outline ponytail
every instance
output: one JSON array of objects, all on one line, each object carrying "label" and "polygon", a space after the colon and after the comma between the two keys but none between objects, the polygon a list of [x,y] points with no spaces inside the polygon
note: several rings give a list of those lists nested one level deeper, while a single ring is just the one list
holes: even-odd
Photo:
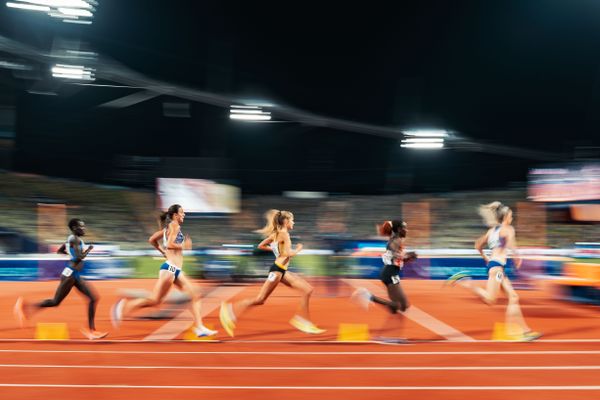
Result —
[{"label": "ponytail", "polygon": [[285,221],[293,218],[293,214],[288,211],[283,211],[272,209],[267,211],[264,215],[266,222],[264,227],[255,231],[266,237],[268,237],[274,233],[278,233],[284,226]]},{"label": "ponytail", "polygon": [[181,207],[181,205],[177,204],[172,204],[168,209],[168,210],[160,213],[158,219],[159,226],[162,230],[163,229],[167,228],[168,224],[173,220],[173,215],[178,213]]},{"label": "ponytail", "polygon": [[166,227],[168,224],[168,213],[166,212],[161,212],[158,218],[159,228],[162,229],[166,228]]},{"label": "ponytail", "polygon": [[504,220],[505,216],[510,212],[510,208],[498,201],[487,204],[479,206],[479,215],[483,218],[485,223],[488,227],[492,227],[500,223]]}]

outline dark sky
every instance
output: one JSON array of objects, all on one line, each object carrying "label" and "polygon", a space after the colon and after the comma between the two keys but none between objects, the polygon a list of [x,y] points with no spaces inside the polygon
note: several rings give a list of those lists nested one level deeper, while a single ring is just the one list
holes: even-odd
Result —
[{"label": "dark sky", "polygon": [[[600,146],[600,2],[592,0],[565,1],[555,0],[441,1],[361,2],[353,7],[346,2],[264,2],[101,0],[93,25],[85,27],[56,23],[43,16],[3,9],[0,18],[0,31],[7,36],[49,50],[57,37],[83,39],[91,48],[149,76],[205,90],[292,106],[316,113],[389,127],[444,127],[477,140],[532,149],[570,152],[576,146]],[[422,155],[402,150],[391,140],[291,124],[251,126],[232,125],[227,119],[227,110],[193,104],[189,120],[166,118],[161,114],[164,97],[112,113],[98,112],[95,105],[132,92],[102,89],[62,89],[57,97],[39,99],[18,92],[21,139],[20,152],[25,153],[51,131],[74,138],[90,134],[98,143],[87,157],[106,160],[108,155],[219,157],[232,161],[228,177],[239,180],[252,191],[268,191],[273,179],[296,182],[293,188],[363,192],[468,188],[525,179],[527,168],[540,161],[461,152]],[[62,152],[80,152],[78,138],[59,146]],[[165,144],[165,138],[174,136],[184,143]],[[256,174],[268,176],[269,183],[255,181]],[[465,181],[464,174],[474,172],[480,177]],[[108,178],[97,173],[92,179]]]}]

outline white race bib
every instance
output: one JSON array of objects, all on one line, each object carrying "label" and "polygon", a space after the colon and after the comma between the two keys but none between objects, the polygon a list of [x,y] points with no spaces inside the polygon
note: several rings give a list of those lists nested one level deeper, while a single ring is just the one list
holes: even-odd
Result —
[{"label": "white race bib", "polygon": [[70,277],[72,275],[73,271],[71,268],[65,267],[61,275],[65,276],[66,277]]},{"label": "white race bib", "polygon": [[502,271],[498,271],[496,274],[495,278],[497,282],[502,282],[502,281],[504,277],[504,275]]}]

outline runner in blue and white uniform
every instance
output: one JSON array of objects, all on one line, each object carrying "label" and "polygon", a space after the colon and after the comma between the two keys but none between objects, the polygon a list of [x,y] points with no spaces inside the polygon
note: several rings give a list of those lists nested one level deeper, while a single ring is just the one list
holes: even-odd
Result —
[{"label": "runner in blue and white uniform", "polygon": [[105,337],[109,333],[96,331],[95,326],[95,314],[99,298],[95,289],[81,276],[84,266],[84,260],[89,253],[93,248],[92,244],[85,249],[85,244],[82,238],[85,234],[86,230],[85,223],[79,219],[75,218],[70,220],[68,225],[72,234],[68,237],[66,242],[59,249],[57,253],[70,255],[70,259],[68,264],[63,270],[60,277],[60,282],[53,299],[47,299],[39,303],[29,304],[20,296],[15,305],[15,313],[21,325],[36,312],[43,308],[58,306],[70,292],[73,287],[77,288],[82,294],[88,298],[88,322],[89,330],[82,330],[82,333],[91,340],[98,339]]},{"label": "runner in blue and white uniform", "polygon": [[[505,272],[509,252],[513,253],[514,265],[518,270],[523,260],[518,256],[515,231],[512,225],[513,215],[512,210],[507,206],[497,201],[480,207],[479,212],[490,229],[475,242],[475,247],[481,255],[487,266],[488,277],[486,289],[481,288],[473,283],[469,275],[464,272],[459,272],[450,277],[449,281],[453,284],[457,283],[473,292],[483,301],[489,305],[495,304],[501,287],[508,298],[506,314],[506,326],[518,327],[515,339],[526,341],[534,340],[540,337],[541,333],[532,331],[525,321],[519,303],[519,298]],[[490,251],[490,257],[484,251],[486,245]]]},{"label": "runner in blue and white uniform", "polygon": [[[159,269],[159,276],[151,297],[129,300],[121,299],[112,307],[111,317],[114,325],[118,327],[125,316],[140,308],[153,307],[161,304],[173,285],[188,295],[191,300],[191,309],[194,320],[194,332],[199,337],[217,335],[217,331],[206,328],[202,323],[201,308],[201,298],[196,292],[191,282],[182,271],[183,261],[183,250],[190,250],[193,245],[189,236],[184,236],[180,229],[185,217],[185,213],[181,205],[175,204],[170,207],[167,212],[162,214],[161,219],[164,228],[154,233],[149,239],[150,244],[160,252],[166,259]],[[162,237],[162,248],[159,244]]]}]

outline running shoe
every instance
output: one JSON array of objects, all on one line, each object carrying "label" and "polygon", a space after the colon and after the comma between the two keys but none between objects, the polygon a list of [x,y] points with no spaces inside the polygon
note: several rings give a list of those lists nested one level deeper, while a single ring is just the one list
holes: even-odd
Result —
[{"label": "running shoe", "polygon": [[25,324],[26,317],[24,311],[24,301],[22,297],[19,297],[16,302],[14,308],[14,314],[20,327],[23,328]]},{"label": "running shoe", "polygon": [[523,333],[521,340],[522,341],[528,342],[533,341],[539,339],[542,335],[542,333],[534,331],[530,331]]},{"label": "running shoe", "polygon": [[219,332],[216,330],[212,330],[202,325],[199,326],[194,328],[194,333],[195,333],[197,337],[202,337],[213,336],[217,334]]},{"label": "running shoe", "polygon": [[408,344],[409,340],[405,338],[401,338],[383,337],[377,337],[372,340],[386,344]]},{"label": "running shoe", "polygon": [[471,279],[471,278],[466,271],[461,271],[454,274],[446,280],[446,285],[450,285],[453,286],[458,282],[462,280]]},{"label": "running shoe", "polygon": [[326,332],[326,330],[319,328],[311,322],[302,317],[296,315],[288,322],[293,326],[299,330],[305,333],[312,334],[320,334]]},{"label": "running shoe", "polygon": [[81,330],[82,334],[88,338],[90,340],[96,340],[101,339],[107,336],[109,332],[102,332],[94,330],[82,329]]},{"label": "running shoe", "polygon": [[125,299],[119,299],[112,308],[111,311],[111,320],[114,327],[117,328],[119,327],[122,321],[123,315],[123,309],[125,305]]},{"label": "running shoe", "polygon": [[368,310],[371,302],[371,293],[365,288],[358,288],[358,289],[354,291],[350,299],[361,307],[366,310]]},{"label": "running shoe", "polygon": [[220,310],[220,316],[219,314],[221,324],[229,336],[234,337],[234,333],[235,325],[233,317],[233,312],[231,304],[226,302],[222,302]]}]

